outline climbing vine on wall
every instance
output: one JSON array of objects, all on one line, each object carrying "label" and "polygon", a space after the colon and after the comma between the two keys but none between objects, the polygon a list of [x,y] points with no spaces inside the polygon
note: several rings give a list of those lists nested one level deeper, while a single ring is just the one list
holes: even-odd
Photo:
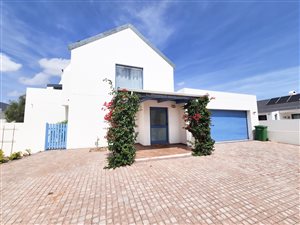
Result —
[{"label": "climbing vine on wall", "polygon": [[194,139],[192,143],[192,147],[193,155],[195,156],[210,155],[214,149],[214,145],[215,141],[211,137],[211,131],[210,127],[211,123],[210,114],[209,110],[207,109],[207,105],[214,97],[210,98],[206,95],[199,98],[190,100],[189,102],[184,105],[185,112],[184,117],[186,124],[185,129],[189,131],[193,135]]},{"label": "climbing vine on wall", "polygon": [[122,166],[130,165],[134,162],[135,158],[136,150],[134,145],[136,140],[137,134],[134,129],[136,126],[135,122],[135,118],[136,114],[139,109],[139,99],[138,95],[125,89],[120,89],[118,90],[114,89],[111,81],[107,79],[103,80],[110,84],[112,99],[110,102],[105,102],[103,109],[107,111],[104,119],[109,125],[106,136],[110,153],[107,158],[108,162],[108,168],[114,168]]}]

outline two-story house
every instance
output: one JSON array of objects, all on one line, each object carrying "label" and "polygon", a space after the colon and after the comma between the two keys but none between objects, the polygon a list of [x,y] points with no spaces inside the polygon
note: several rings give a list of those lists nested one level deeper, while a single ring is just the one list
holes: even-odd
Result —
[{"label": "two-story house", "polygon": [[37,88],[27,88],[27,97],[25,113],[25,127],[29,131],[27,147],[35,151],[44,149],[46,123],[55,123],[66,120],[68,121],[68,128],[66,136],[67,142],[67,148],[79,148],[94,147],[98,138],[99,146],[106,146],[105,134],[107,125],[104,120],[105,112],[101,110],[103,103],[111,100],[109,85],[102,80],[107,78],[113,81],[115,87],[126,88],[139,94],[141,100],[140,109],[137,115],[137,142],[143,145],[149,145],[159,143],[186,143],[190,136],[188,132],[183,129],[184,123],[183,118],[183,104],[192,98],[198,97],[208,93],[216,98],[208,106],[212,113],[212,136],[217,141],[231,141],[252,139],[253,126],[258,124],[257,113],[256,96],[185,88],[176,92],[174,90],[174,64],[161,52],[156,48],[135,28],[131,25],[125,25],[98,35],[69,45],[71,53],[71,62],[63,72],[60,84],[48,85],[47,89]]}]

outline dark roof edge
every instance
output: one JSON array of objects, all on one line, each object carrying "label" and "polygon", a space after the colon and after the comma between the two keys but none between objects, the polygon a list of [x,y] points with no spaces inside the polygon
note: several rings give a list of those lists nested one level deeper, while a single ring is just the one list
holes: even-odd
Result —
[{"label": "dark roof edge", "polygon": [[[140,94],[151,94],[158,95],[175,96],[192,97],[197,98],[201,97],[204,95],[195,94],[183,93],[177,92],[173,92],[157,91],[148,90],[132,89],[128,89],[128,91],[133,92]],[[122,89],[121,87],[120,89]]]},{"label": "dark roof edge", "polygon": [[134,31],[137,35],[157,53],[174,68],[175,68],[175,64],[169,59],[158,49],[149,41],[132,25],[130,24],[127,24],[120,26],[110,30],[91,37],[74,43],[69,44],[68,47],[69,50],[73,50],[74,49],[82,46],[92,42],[103,38],[113,34],[129,28]]},{"label": "dark roof edge", "polygon": [[62,90],[62,86],[63,88],[62,84],[47,84],[47,87],[53,87],[53,89]]},{"label": "dark roof edge", "polygon": [[297,93],[292,95],[288,95],[273,97],[265,99],[257,100],[257,102],[268,101],[272,99],[279,98],[287,97],[291,97],[295,95],[300,95],[300,93]]}]

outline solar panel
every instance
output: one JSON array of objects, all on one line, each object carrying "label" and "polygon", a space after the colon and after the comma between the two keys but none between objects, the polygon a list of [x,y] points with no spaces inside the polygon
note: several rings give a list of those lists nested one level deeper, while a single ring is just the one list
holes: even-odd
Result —
[{"label": "solar panel", "polygon": [[283,96],[285,97],[280,97],[280,99],[275,103],[277,104],[286,103],[287,101],[290,97],[291,96]]},{"label": "solar panel", "polygon": [[268,103],[266,104],[268,105],[272,105],[276,103],[279,98],[277,97],[278,98],[274,98],[270,99]]},{"label": "solar panel", "polygon": [[292,95],[288,101],[289,102],[295,102],[300,101],[300,94],[295,94],[297,95]]}]

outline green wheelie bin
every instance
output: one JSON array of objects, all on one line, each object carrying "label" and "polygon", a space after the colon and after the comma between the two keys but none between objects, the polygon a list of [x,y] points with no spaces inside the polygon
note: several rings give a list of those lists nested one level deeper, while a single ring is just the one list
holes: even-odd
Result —
[{"label": "green wheelie bin", "polygon": [[263,141],[267,141],[268,139],[267,130],[267,126],[260,125],[256,125],[258,126],[255,126],[255,140]]}]

